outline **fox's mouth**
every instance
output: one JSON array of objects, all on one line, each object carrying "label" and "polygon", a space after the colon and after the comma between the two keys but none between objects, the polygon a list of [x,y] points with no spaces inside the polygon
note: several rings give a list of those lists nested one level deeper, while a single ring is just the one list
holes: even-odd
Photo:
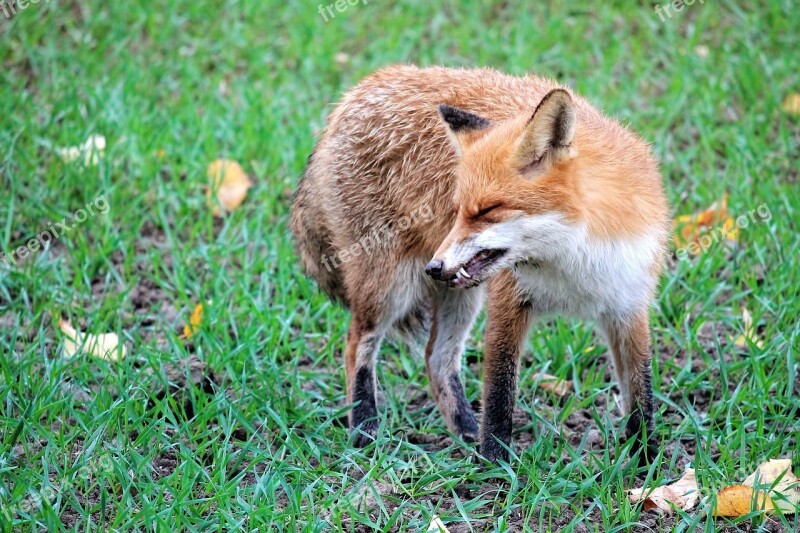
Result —
[{"label": "fox's mouth", "polygon": [[457,288],[464,288],[473,287],[483,282],[486,278],[485,274],[488,269],[495,264],[509,251],[505,249],[487,249],[479,252],[463,265],[453,276],[449,281],[449,286]]}]

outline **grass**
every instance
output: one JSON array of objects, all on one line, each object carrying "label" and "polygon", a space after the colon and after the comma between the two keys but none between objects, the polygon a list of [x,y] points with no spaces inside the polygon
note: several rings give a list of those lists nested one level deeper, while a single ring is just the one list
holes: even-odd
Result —
[{"label": "grass", "polygon": [[[742,481],[762,460],[789,456],[800,469],[800,347],[798,158],[800,119],[781,110],[783,97],[800,89],[797,57],[799,13],[789,0],[696,2],[662,23],[648,2],[474,2],[376,1],[356,4],[326,23],[317,12],[319,2],[168,0],[116,2],[53,0],[30,5],[9,21],[0,14],[0,180],[0,246],[7,253],[103,194],[109,212],[90,217],[49,247],[0,270],[0,527],[4,530],[85,529],[421,530],[437,515],[454,531],[532,528],[541,531],[737,530],[798,531],[798,517],[709,519],[715,489]],[[742,229],[737,250],[720,245],[668,268],[652,311],[661,465],[637,470],[616,440],[618,418],[605,350],[589,325],[563,319],[536,325],[522,371],[513,462],[492,469],[475,458],[475,447],[449,437],[427,391],[424,365],[390,344],[383,347],[379,375],[383,419],[380,440],[361,452],[347,445],[341,356],[348,314],[327,301],[300,272],[287,229],[290,196],[328,113],[342,91],[372,70],[393,62],[463,66],[489,65],[514,74],[535,71],[564,81],[650,140],[662,163],[669,198],[677,214],[692,213],[727,195],[734,215],[766,205],[772,217]],[[626,500],[626,488],[675,480],[691,462],[704,489],[697,509],[661,520]],[[239,160],[256,181],[243,206],[222,220],[213,218],[204,196],[205,167],[220,156]],[[64,357],[59,316],[90,333],[117,332],[128,345],[128,357],[119,362]],[[98,166],[62,162],[54,148],[79,145],[92,133],[105,135],[109,144]],[[576,393],[562,402],[535,387],[534,372],[544,371],[576,381]],[[470,400],[480,395],[481,319],[467,351],[466,388]],[[742,332],[741,305],[748,308],[765,343],[736,349],[731,339]],[[189,343],[178,336],[197,302],[206,302],[202,328]],[[207,365],[211,388],[185,367],[190,357]]]}]

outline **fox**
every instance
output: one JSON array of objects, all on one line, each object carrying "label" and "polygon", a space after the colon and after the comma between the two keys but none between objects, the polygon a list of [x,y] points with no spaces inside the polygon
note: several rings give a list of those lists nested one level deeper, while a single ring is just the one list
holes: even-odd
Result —
[{"label": "fox", "polygon": [[[654,410],[649,312],[665,259],[671,220],[658,164],[649,144],[627,126],[607,116],[568,87],[538,75],[512,76],[495,70],[395,65],[376,70],[345,93],[328,117],[327,124],[309,159],[293,199],[290,226],[304,271],[328,295],[351,311],[343,353],[351,444],[362,448],[376,439],[379,423],[375,366],[381,345],[387,337],[398,337],[423,357],[432,395],[449,431],[468,442],[478,441],[479,453],[491,463],[509,458],[521,355],[534,320],[564,315],[593,322],[607,342],[620,393],[625,423],[621,433],[653,455]],[[486,304],[480,428],[461,381],[462,357],[472,326]]]}]

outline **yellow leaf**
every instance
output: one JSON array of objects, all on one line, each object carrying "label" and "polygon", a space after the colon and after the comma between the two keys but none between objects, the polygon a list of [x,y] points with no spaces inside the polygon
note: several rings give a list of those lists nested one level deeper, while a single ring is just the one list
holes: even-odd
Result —
[{"label": "yellow leaf", "polygon": [[734,485],[722,489],[717,495],[716,505],[712,511],[712,516],[736,517],[746,515],[753,511],[766,511],[773,510],[774,506],[771,499],[762,491],[758,491],[757,498],[752,488],[744,485]]},{"label": "yellow leaf", "polygon": [[723,234],[726,239],[735,243],[738,241],[739,229],[735,224],[733,217],[728,217],[725,221],[722,228]]},{"label": "yellow leaf", "polygon": [[739,336],[735,339],[734,344],[737,347],[747,347],[748,343],[748,340],[759,348],[763,348],[764,344],[763,340],[759,339],[750,314],[744,305],[741,309],[744,329],[744,334]]},{"label": "yellow leaf", "polygon": [[676,507],[686,511],[692,509],[698,501],[699,493],[694,469],[688,467],[683,476],[673,484],[661,486],[651,490],[643,488],[629,490],[629,499],[633,502],[643,501],[643,506],[646,511],[657,509],[664,514],[671,514]]},{"label": "yellow leaf", "polygon": [[60,318],[58,325],[60,330],[65,334],[64,347],[64,354],[67,358],[71,358],[75,356],[79,353],[83,353],[109,361],[117,361],[123,359],[126,355],[126,350],[125,345],[120,343],[118,336],[114,333],[98,334],[99,335],[85,334],[75,330],[68,321]]},{"label": "yellow leaf", "polygon": [[782,104],[782,109],[787,113],[795,115],[800,115],[800,94],[796,93],[791,93],[787,95]]},{"label": "yellow leaf", "polygon": [[239,207],[244,200],[248,190],[253,184],[237,161],[227,160],[216,160],[208,166],[207,172],[210,182],[210,187],[207,192],[207,197],[211,198],[212,191],[216,193],[218,205],[211,206],[215,216],[221,216],[221,212],[218,206],[229,212]]},{"label": "yellow leaf", "polygon": [[700,237],[715,225],[724,224],[723,230],[725,235],[736,235],[738,229],[734,227],[734,221],[729,215],[727,205],[728,194],[725,194],[722,199],[714,203],[705,210],[692,215],[682,215],[675,218],[673,222],[673,231],[674,229],[673,241],[677,247],[683,247],[693,242],[697,242]]},{"label": "yellow leaf", "polygon": [[202,321],[203,313],[204,308],[202,303],[195,306],[189,320],[189,323],[184,325],[183,337],[187,339],[190,338],[197,332]]},{"label": "yellow leaf", "polygon": [[767,490],[772,500],[773,504],[785,514],[795,514],[800,506],[800,479],[792,473],[791,459],[771,460],[763,463],[744,481],[743,485],[754,488],[758,481],[758,488]]},{"label": "yellow leaf", "polygon": [[541,389],[552,392],[558,396],[561,397],[565,396],[573,392],[573,382],[570,380],[563,380],[555,376],[544,373],[535,373],[533,376],[534,380],[538,380],[538,385]]}]

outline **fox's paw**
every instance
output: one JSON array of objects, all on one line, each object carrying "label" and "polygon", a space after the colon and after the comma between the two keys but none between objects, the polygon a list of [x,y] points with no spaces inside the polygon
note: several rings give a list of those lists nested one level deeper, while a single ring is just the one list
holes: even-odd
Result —
[{"label": "fox's paw", "polygon": [[462,440],[468,443],[472,443],[478,440],[479,429],[473,412],[470,410],[459,413],[459,415],[456,419],[456,432]]},{"label": "fox's paw", "polygon": [[508,462],[509,458],[509,451],[499,442],[493,436],[488,438],[483,438],[480,445],[480,454],[488,461],[495,464],[502,460]]},{"label": "fox's paw", "polygon": [[363,448],[376,440],[378,431],[378,425],[377,421],[369,421],[361,424],[351,430],[351,437],[354,447],[359,448]]}]

